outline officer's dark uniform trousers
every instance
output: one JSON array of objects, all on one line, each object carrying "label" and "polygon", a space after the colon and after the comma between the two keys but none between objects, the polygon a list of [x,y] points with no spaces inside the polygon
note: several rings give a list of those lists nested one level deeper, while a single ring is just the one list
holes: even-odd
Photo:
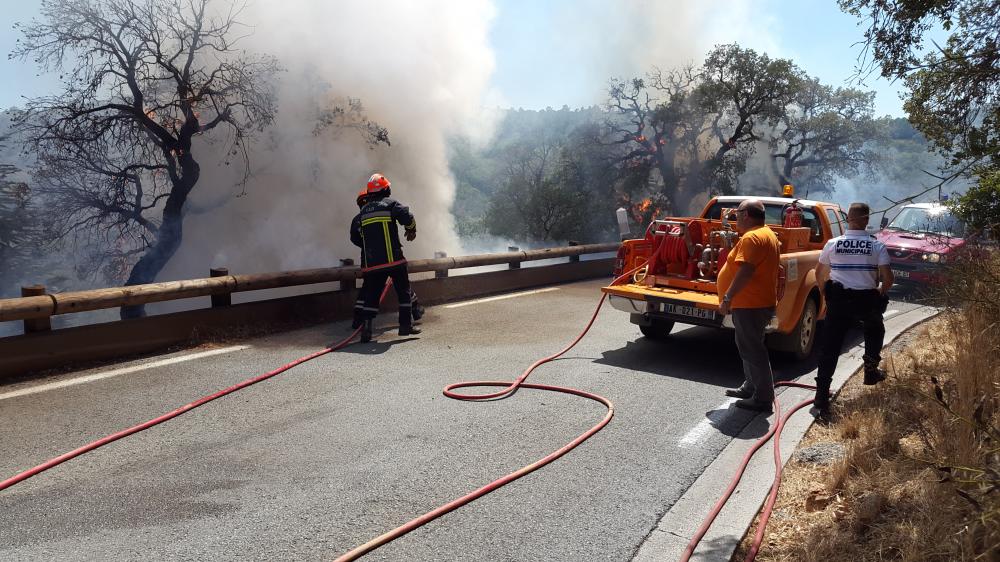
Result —
[{"label": "officer's dark uniform trousers", "polygon": [[883,343],[885,331],[883,316],[888,300],[882,297],[877,289],[855,290],[845,288],[840,283],[830,280],[825,285],[825,294],[827,301],[827,312],[824,326],[816,379],[818,389],[817,396],[826,396],[829,390],[846,334],[854,322],[861,321],[864,327],[865,349],[864,362],[866,370],[877,368],[881,359],[880,353]]}]

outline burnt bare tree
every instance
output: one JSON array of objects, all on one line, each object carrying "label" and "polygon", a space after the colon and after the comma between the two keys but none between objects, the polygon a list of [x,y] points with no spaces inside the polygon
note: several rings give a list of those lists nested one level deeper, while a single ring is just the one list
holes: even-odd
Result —
[{"label": "burnt bare tree", "polygon": [[[691,100],[693,90],[700,78],[696,68],[688,67],[664,72],[656,69],[644,79],[612,80],[607,108],[615,117],[607,122],[608,144],[621,147],[621,201],[634,211],[636,220],[644,225],[658,209],[680,211],[686,207],[687,194],[682,192],[690,187],[686,181],[693,161],[697,159],[697,137],[703,133],[704,115]],[[654,182],[653,172],[657,173],[663,187],[648,195],[650,184]]]},{"label": "burnt bare tree", "polygon": [[[18,173],[17,168],[9,164],[0,164],[0,280],[27,267],[30,254],[29,249],[35,232],[32,210],[29,205],[30,190],[27,183],[10,178]],[[0,294],[4,293],[3,287],[0,287]]]},{"label": "burnt bare tree", "polygon": [[[280,69],[275,58],[247,53],[236,46],[247,29],[238,22],[240,7],[207,0],[42,0],[41,20],[18,26],[24,36],[11,56],[34,61],[45,70],[61,69],[65,88],[57,95],[30,100],[18,121],[39,161],[38,188],[51,195],[53,217],[61,235],[78,234],[102,238],[113,262],[132,264],[125,285],[151,283],[181,245],[185,202],[198,182],[201,169],[198,155],[208,151],[210,136],[226,145],[212,148],[243,164],[244,180],[250,172],[247,139],[271,124],[276,113],[273,77]],[[123,311],[123,316],[143,314],[139,308]],[[205,143],[195,140],[206,134]]]},{"label": "burnt bare tree", "polygon": [[802,80],[769,138],[773,170],[781,183],[792,183],[805,190],[832,192],[835,177],[849,177],[862,173],[872,178],[881,158],[875,146],[887,138],[888,124],[886,119],[876,119],[873,114],[874,93],[850,88],[834,88],[821,84],[815,77]]}]

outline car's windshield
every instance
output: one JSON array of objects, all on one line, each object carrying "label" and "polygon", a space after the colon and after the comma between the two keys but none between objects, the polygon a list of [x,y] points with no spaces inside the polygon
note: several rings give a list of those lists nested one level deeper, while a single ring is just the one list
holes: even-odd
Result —
[{"label": "car's windshield", "polygon": [[927,208],[915,207],[909,207],[903,209],[886,228],[910,232],[936,234],[953,237],[962,237],[964,230],[962,223],[948,210],[942,207]]}]

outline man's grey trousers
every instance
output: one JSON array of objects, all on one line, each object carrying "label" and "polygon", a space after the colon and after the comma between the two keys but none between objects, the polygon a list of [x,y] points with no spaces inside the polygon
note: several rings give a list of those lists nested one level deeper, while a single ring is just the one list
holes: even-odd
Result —
[{"label": "man's grey trousers", "polygon": [[776,311],[772,306],[767,308],[747,308],[733,309],[731,313],[735,329],[735,339],[743,364],[745,379],[744,388],[750,388],[754,390],[755,394],[754,398],[758,401],[772,403],[774,396],[773,376],[769,360],[768,350],[765,345],[765,329]]}]

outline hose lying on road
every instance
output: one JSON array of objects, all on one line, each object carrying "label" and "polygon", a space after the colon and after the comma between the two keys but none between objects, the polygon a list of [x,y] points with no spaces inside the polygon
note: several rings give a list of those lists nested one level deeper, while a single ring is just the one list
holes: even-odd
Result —
[{"label": "hose lying on road", "polygon": [[[536,368],[561,356],[570,350],[588,333],[607,298],[604,293],[582,332],[563,350],[533,362],[515,381],[469,381],[450,384],[442,392],[451,399],[470,401],[490,400],[510,396],[520,388],[551,391],[579,396],[599,402],[606,406],[607,412],[602,420],[572,441],[541,459],[416,518],[340,556],[337,562],[353,560],[396,539],[425,524],[546,465],[562,456],[608,425],[614,414],[614,405],[602,396],[571,388],[528,383],[526,379]],[[273,377],[311,360],[347,346],[361,331],[360,326],[343,340],[321,350],[295,360],[277,369],[206,396],[161,416],[112,434],[61,455],[0,482],[1,491],[85,453],[172,419],[219,398]],[[770,430],[748,453],[740,470],[697,534],[689,544],[682,560],[687,560],[737,485],[751,457],[772,435],[777,434],[779,439],[784,423],[793,412],[813,402],[809,400],[797,405]],[[753,544],[746,560],[751,562],[757,553],[770,512],[775,500],[781,475],[780,449],[776,440],[775,447],[776,469],[775,480]],[[501,387],[500,391],[484,394],[460,394],[454,390],[470,387]],[[644,262],[614,279],[612,285],[620,283],[647,264]],[[381,293],[380,303],[385,299],[391,284],[390,279]],[[804,384],[784,382],[778,385],[815,388]],[[775,398],[775,413],[780,416],[779,404]]]},{"label": "hose lying on road", "polygon": [[[586,326],[573,342],[559,352],[538,360],[530,366],[513,382],[490,381],[476,381],[455,383],[445,388],[443,394],[454,399],[473,401],[493,399],[511,395],[519,388],[551,391],[576,395],[600,402],[607,407],[607,413],[601,421],[569,443],[545,457],[449,503],[431,511],[344,554],[337,560],[353,560],[449,512],[536,470],[562,456],[599,431],[610,421],[614,413],[613,404],[604,397],[572,388],[526,383],[526,379],[536,368],[561,356],[574,347],[589,331],[607,297],[603,295]],[[270,372],[247,380],[197,400],[161,416],[112,434],[61,455],[0,482],[1,491],[85,453],[167,421],[217,399],[285,372],[296,366],[344,347],[361,332],[360,326],[345,339],[324,349],[300,358]],[[454,390],[475,386],[503,387],[501,391],[480,395],[467,395],[453,392]],[[639,269],[641,265],[614,279],[613,284],[621,283]],[[380,303],[384,300],[391,286],[389,279],[380,297]]]},{"label": "hose lying on road", "polygon": [[[698,545],[737,487],[750,461],[756,452],[774,436],[774,451],[775,474],[767,501],[762,509],[757,529],[746,556],[743,562],[753,562],[759,550],[763,536],[777,497],[783,469],[780,450],[780,439],[785,423],[798,410],[813,403],[814,399],[805,400],[793,406],[789,412],[782,417],[778,397],[775,396],[773,403],[776,422],[765,435],[761,437],[745,455],[738,470],[734,475],[728,487],[710,512],[688,544],[680,562],[688,562]],[[775,384],[775,386],[788,386],[815,390],[816,386],[795,382],[783,381]]]},{"label": "hose lying on road", "polygon": [[[139,432],[177,417],[207,403],[280,374],[306,362],[342,348],[349,344],[351,340],[357,336],[361,329],[360,326],[348,337],[326,348],[298,359],[272,371],[244,381],[210,395],[205,396],[197,400],[158,417],[112,434],[51,459],[39,465],[0,482],[0,492],[14,485],[76,457],[128,436]],[[381,295],[380,302],[384,299],[391,286],[388,282]]]},{"label": "hose lying on road", "polygon": [[[511,382],[495,381],[472,381],[455,383],[447,386],[443,391],[444,395],[450,398],[469,401],[489,400],[509,396],[521,388],[544,390],[576,395],[600,402],[607,407],[607,412],[602,420],[572,441],[543,458],[482,487],[420,516],[364,544],[357,547],[337,558],[335,562],[345,562],[353,560],[410,532],[429,522],[540,468],[562,456],[599,431],[610,422],[614,414],[614,406],[610,401],[601,396],[572,388],[528,383],[524,382],[536,368],[561,356],[574,347],[589,331],[606,299],[607,294],[603,294],[592,316],[584,329],[573,342],[559,352],[538,360],[525,369],[517,379]],[[503,387],[500,391],[485,394],[471,395],[456,393],[456,389],[478,386]],[[633,270],[615,280],[617,282],[631,274]]]}]

